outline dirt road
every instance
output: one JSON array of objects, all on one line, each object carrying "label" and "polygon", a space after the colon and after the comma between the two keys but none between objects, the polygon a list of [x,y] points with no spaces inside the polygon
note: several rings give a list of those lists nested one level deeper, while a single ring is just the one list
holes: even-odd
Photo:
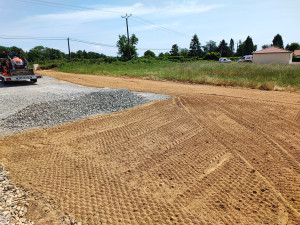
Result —
[{"label": "dirt road", "polygon": [[64,212],[84,224],[300,224],[300,95],[296,93],[278,92],[270,92],[246,89],[218,87],[126,78],[68,74],[45,71],[43,74],[79,84],[95,87],[125,88],[135,91],[143,91],[173,95],[171,99],[155,102],[109,115],[101,115],[45,130],[28,132],[0,140],[0,160],[7,164],[13,180],[23,187],[32,191],[50,206],[45,209],[42,204],[33,202],[29,212],[29,218],[41,224],[55,219],[55,209]]}]

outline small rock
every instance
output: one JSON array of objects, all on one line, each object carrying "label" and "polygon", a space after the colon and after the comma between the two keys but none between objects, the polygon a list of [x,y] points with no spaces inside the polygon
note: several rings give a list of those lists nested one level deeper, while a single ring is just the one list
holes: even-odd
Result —
[{"label": "small rock", "polygon": [[11,190],[15,188],[14,187],[13,185],[8,185],[7,190]]}]

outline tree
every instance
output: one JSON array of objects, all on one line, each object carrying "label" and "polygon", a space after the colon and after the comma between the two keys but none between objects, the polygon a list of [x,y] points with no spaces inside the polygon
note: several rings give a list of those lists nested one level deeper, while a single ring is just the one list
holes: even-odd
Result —
[{"label": "tree", "polygon": [[189,52],[190,57],[191,56],[196,56],[201,57],[203,53],[202,48],[201,50],[201,45],[199,41],[198,36],[195,34],[191,40]]},{"label": "tree", "polygon": [[158,57],[164,57],[166,55],[162,52],[160,53],[159,53]]},{"label": "tree", "polygon": [[71,57],[72,59],[77,58],[77,54],[75,52],[71,52]]},{"label": "tree", "polygon": [[8,53],[9,51],[8,52],[8,47],[0,46],[0,54],[2,54],[4,52]]},{"label": "tree", "polygon": [[9,52],[14,52],[17,53],[22,52],[24,51],[20,48],[15,46],[10,47],[8,48]]},{"label": "tree", "polygon": [[188,57],[189,53],[189,50],[186,48],[180,48],[179,53],[179,55],[184,57]]},{"label": "tree", "polygon": [[51,48],[46,48],[48,47],[44,48],[44,51],[43,51],[45,59],[52,60],[62,59],[63,57],[63,53],[59,50]]},{"label": "tree", "polygon": [[150,50],[148,50],[144,52],[144,57],[153,58],[157,57],[156,56],[154,52]]},{"label": "tree", "polygon": [[203,47],[204,53],[206,53],[217,52],[218,50],[218,46],[217,48],[216,42],[215,42],[211,40],[205,43],[207,44],[204,46]]},{"label": "tree", "polygon": [[238,56],[251,55],[255,50],[256,52],[257,46],[258,45],[254,45],[251,37],[249,35],[246,40],[243,42],[239,41],[239,44],[236,52],[236,56]]},{"label": "tree", "polygon": [[235,49],[234,46],[234,41],[231,37],[229,47],[232,54],[232,56]]},{"label": "tree", "polygon": [[234,55],[239,56],[243,56],[244,54],[243,53],[244,45],[240,39],[237,46],[236,54]]},{"label": "tree", "polygon": [[296,42],[289,44],[286,46],[286,49],[290,51],[300,50],[300,46],[299,43],[294,43]]},{"label": "tree", "polygon": [[179,56],[179,48],[177,44],[174,44],[171,49],[170,54],[172,56]]},{"label": "tree", "polygon": [[83,51],[82,50],[78,50],[76,53],[78,59],[83,59]]},{"label": "tree", "polygon": [[45,47],[41,46],[37,46],[29,50],[28,55],[28,60],[31,62],[38,62],[42,60],[45,60],[45,56],[44,51],[45,51]]},{"label": "tree", "polygon": [[129,39],[129,43],[130,47],[128,47],[128,40],[126,36],[124,35],[119,35],[119,39],[117,43],[118,50],[118,54],[121,55],[121,59],[124,60],[130,60],[137,57],[137,51],[136,46],[138,42],[138,38],[134,35],[133,33]]},{"label": "tree", "polygon": [[84,50],[83,49],[82,55],[84,59],[88,59],[88,55],[86,51]]},{"label": "tree", "polygon": [[283,49],[284,47],[282,37],[280,34],[278,34],[274,37],[273,42],[273,46],[275,46]]},{"label": "tree", "polygon": [[262,44],[262,49],[265,49],[271,47],[271,45],[269,44],[264,44],[263,46]]},{"label": "tree", "polygon": [[243,49],[244,55],[252,55],[252,51],[253,53],[256,49],[256,48],[253,43],[252,38],[249,36],[248,36],[244,43],[244,51]]},{"label": "tree", "polygon": [[218,51],[220,52],[221,57],[230,57],[231,55],[231,51],[227,43],[226,43],[224,39],[220,42],[220,43],[218,47]]}]

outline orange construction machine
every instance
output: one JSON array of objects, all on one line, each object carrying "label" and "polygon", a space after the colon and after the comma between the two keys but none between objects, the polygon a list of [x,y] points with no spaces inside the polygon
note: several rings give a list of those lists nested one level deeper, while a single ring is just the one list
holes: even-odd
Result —
[{"label": "orange construction machine", "polygon": [[30,80],[32,82],[37,82],[38,77],[39,78],[43,78],[41,74],[35,74],[33,70],[34,69],[29,69],[28,64],[26,58],[21,56],[22,52],[18,53],[14,53],[14,52],[8,54],[4,51],[0,56],[0,78],[3,84],[5,84],[10,81]]}]

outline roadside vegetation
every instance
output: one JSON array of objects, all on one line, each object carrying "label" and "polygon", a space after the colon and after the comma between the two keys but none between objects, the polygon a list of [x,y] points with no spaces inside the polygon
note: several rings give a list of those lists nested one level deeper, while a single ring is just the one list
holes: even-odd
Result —
[{"label": "roadside vegetation", "polygon": [[231,86],[237,86],[268,90],[274,90],[284,88],[290,90],[300,90],[300,65],[259,64],[253,63],[237,63],[235,62],[227,64],[221,63],[214,61],[208,61],[204,60],[187,62],[179,62],[150,59],[145,58],[124,62],[118,61],[110,63],[102,62],[98,63],[86,61],[82,61],[67,63],[61,63],[57,68],[58,71],[69,73],[105,75],[111,75],[137,77],[158,80],[166,80],[186,82],[201,84],[205,84]]},{"label": "roadside vegetation", "polygon": [[[196,33],[191,39],[189,49],[185,48],[180,48],[177,44],[173,44],[169,52],[162,52],[157,55],[151,50],[145,51],[143,56],[138,57],[137,50],[138,39],[133,33],[129,39],[124,35],[119,35],[119,39],[116,45],[118,49],[118,57],[110,57],[100,53],[79,50],[76,52],[70,52],[70,55],[62,52],[60,50],[39,46],[34,47],[27,52],[23,52],[22,49],[15,46],[9,47],[0,46],[0,52],[21,52],[27,58],[30,64],[39,64],[41,69],[54,69],[68,73],[127,76],[159,80],[166,80],[204,84],[231,86],[237,86],[267,90],[300,90],[300,64],[290,65],[243,63],[237,63],[238,59],[245,55],[250,55],[257,50],[257,46],[253,43],[252,39],[249,35],[244,42],[239,40],[236,50],[233,38],[229,41],[229,45],[224,39],[218,44],[211,40],[202,46]],[[281,35],[277,34],[274,38],[271,44],[262,45],[263,49],[271,46],[284,47]],[[299,43],[291,43],[286,46],[286,49],[293,51],[300,48]],[[218,63],[220,57],[225,57],[231,60],[233,63]],[[295,62],[299,59],[294,58]]]}]

